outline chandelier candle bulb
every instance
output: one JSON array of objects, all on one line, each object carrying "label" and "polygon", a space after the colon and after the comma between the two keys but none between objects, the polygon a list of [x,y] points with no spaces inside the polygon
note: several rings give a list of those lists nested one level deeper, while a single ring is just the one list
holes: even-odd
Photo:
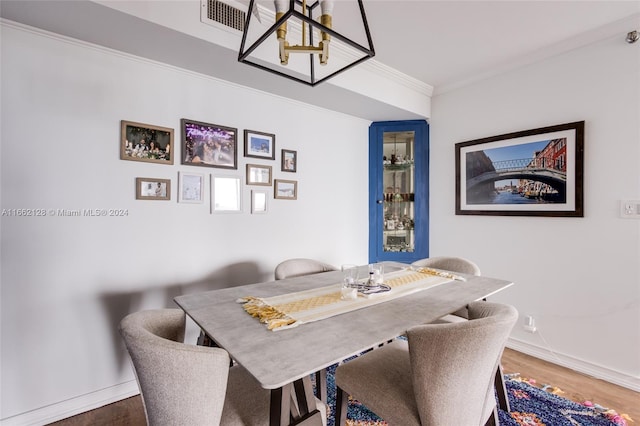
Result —
[{"label": "chandelier candle bulb", "polygon": [[[286,21],[278,27],[276,32],[277,38],[279,42],[279,52],[280,60],[282,65],[288,65],[288,54],[286,51],[286,49],[289,45],[286,40],[287,28],[287,23]],[[274,3],[276,11],[276,21],[282,18],[288,9],[289,1],[287,0],[275,0]]]},{"label": "chandelier candle bulb", "polygon": [[[326,0],[320,2],[321,11],[322,15],[320,20],[321,24],[328,28],[332,28],[332,14],[334,5],[333,1]],[[320,65],[326,65],[329,57],[328,50],[328,44],[331,38],[330,34],[322,30],[321,34],[322,38],[322,42],[320,44],[323,49],[323,51],[320,57]]]}]

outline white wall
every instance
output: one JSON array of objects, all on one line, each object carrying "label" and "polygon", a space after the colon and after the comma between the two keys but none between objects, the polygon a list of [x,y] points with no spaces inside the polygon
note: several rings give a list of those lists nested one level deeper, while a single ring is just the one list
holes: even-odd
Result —
[{"label": "white wall", "polygon": [[[2,420],[8,424],[44,423],[135,391],[136,387],[116,326],[126,313],[144,308],[170,306],[175,294],[271,279],[274,265],[288,257],[314,257],[333,264],[367,262],[368,121],[359,119],[264,94],[177,69],[6,23],[2,25],[2,131],[1,208],[8,209],[127,209],[127,217],[14,217],[5,212],[1,219],[2,359]],[[176,142],[181,140],[180,119],[185,118],[239,128],[239,169],[235,171],[189,166],[145,163],[119,160],[120,119],[175,128]],[[275,178],[298,180],[298,201],[269,199],[269,214],[251,216],[249,195],[251,187],[245,185],[243,214],[210,215],[208,193],[202,205],[176,203],[178,170],[244,176],[246,163],[271,164]],[[276,161],[243,157],[243,128],[276,134]],[[172,201],[135,201],[134,177],[171,178],[173,191]],[[295,174],[280,172],[280,149],[284,148],[298,151],[298,170]]]},{"label": "white wall", "polygon": [[[434,98],[431,125],[431,255],[460,254],[481,264],[483,274],[513,280],[517,284],[492,299],[514,304],[522,315],[534,316],[539,333],[524,333],[521,321],[512,334],[511,346],[636,389],[640,389],[640,221],[619,218],[619,200],[640,199],[640,46],[626,44],[623,33],[616,37]],[[455,143],[469,140],[585,119],[584,218],[563,218],[455,216]]]}]

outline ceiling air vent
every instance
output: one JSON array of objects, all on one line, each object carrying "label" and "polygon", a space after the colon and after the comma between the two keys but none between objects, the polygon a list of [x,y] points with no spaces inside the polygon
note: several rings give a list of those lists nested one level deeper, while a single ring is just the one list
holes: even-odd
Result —
[{"label": "ceiling air vent", "polygon": [[227,30],[231,29],[243,32],[246,17],[246,13],[242,10],[229,4],[229,1],[225,2],[216,0],[201,0],[201,21],[204,23],[220,27]]}]

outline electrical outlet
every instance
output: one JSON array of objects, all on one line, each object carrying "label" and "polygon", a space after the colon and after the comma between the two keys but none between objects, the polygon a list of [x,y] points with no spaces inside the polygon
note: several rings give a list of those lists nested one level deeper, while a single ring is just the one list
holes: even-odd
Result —
[{"label": "electrical outlet", "polygon": [[640,200],[620,200],[620,217],[625,218],[629,218],[640,219]]},{"label": "electrical outlet", "polygon": [[531,316],[526,316],[524,322],[524,327],[523,325],[524,330],[530,333],[535,333],[537,329],[535,325],[535,319]]}]

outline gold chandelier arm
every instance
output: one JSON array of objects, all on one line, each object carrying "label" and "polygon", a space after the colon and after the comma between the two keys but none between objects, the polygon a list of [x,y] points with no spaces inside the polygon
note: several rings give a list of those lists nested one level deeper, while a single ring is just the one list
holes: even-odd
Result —
[{"label": "gold chandelier arm", "polygon": [[[307,45],[307,22],[303,20],[301,28],[301,45],[290,46],[286,39],[287,31],[287,23],[283,22],[277,29],[276,33],[279,46],[279,55],[281,65],[288,65],[289,53],[299,53],[318,54],[320,65],[326,65],[329,57],[329,43],[331,39],[331,35],[325,31],[321,31],[321,38],[317,47],[312,45]],[[320,2],[322,13],[320,17],[320,23],[325,27],[332,28],[332,20],[333,0],[324,0]],[[276,21],[280,20],[285,15],[287,6],[287,0],[275,0],[276,12]],[[307,17],[307,0],[302,0],[302,13]]]},{"label": "gold chandelier arm", "polygon": [[320,59],[320,65],[327,65],[328,60],[329,56],[329,46],[330,40],[328,39],[321,42],[320,41],[320,46],[322,50],[320,54],[319,53]]},{"label": "gold chandelier arm", "polygon": [[286,65],[288,64],[289,54],[289,44],[286,40],[282,39],[279,39],[279,53],[281,64],[282,65]]}]

